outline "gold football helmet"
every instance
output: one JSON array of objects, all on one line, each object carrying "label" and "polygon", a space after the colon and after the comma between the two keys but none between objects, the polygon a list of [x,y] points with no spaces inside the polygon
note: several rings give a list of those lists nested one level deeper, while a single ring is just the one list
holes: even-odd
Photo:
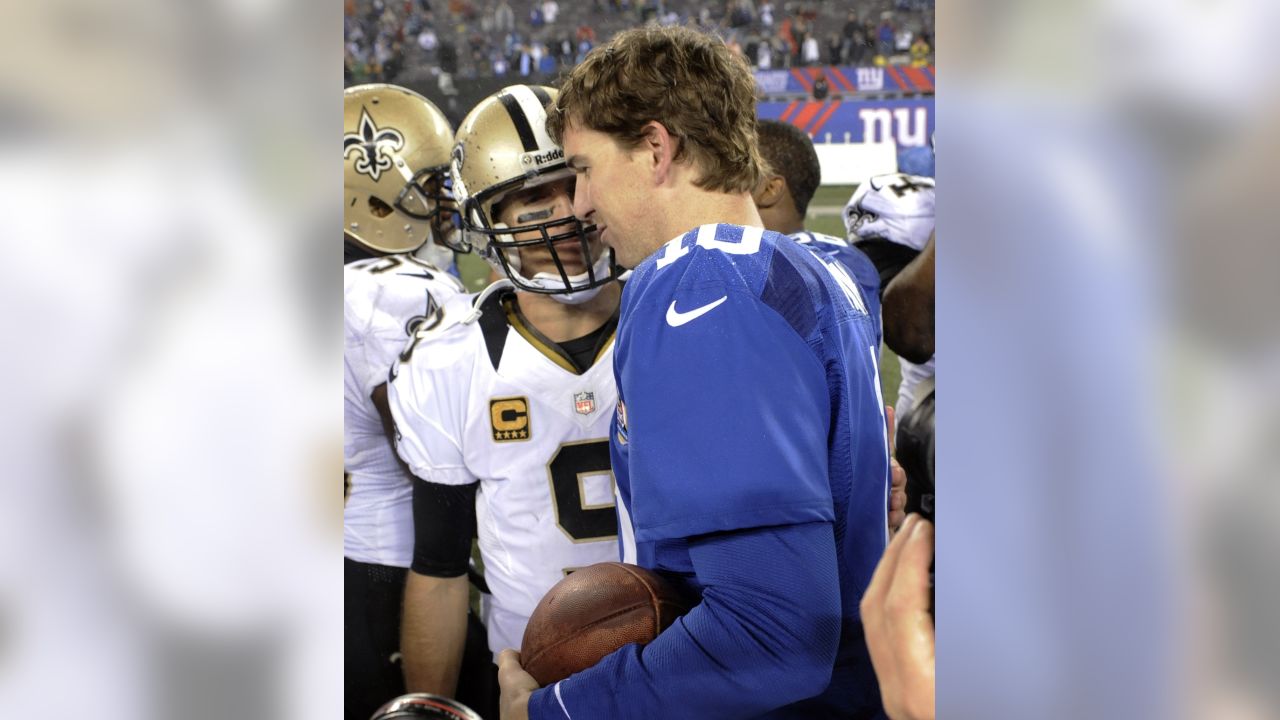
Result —
[{"label": "gold football helmet", "polygon": [[[451,161],[454,194],[460,209],[469,244],[496,269],[507,276],[519,290],[555,295],[567,303],[588,299],[600,287],[615,279],[619,273],[612,250],[594,242],[599,258],[588,263],[584,272],[569,275],[554,244],[577,240],[583,258],[594,258],[589,240],[596,226],[585,226],[574,216],[509,227],[498,220],[494,207],[510,193],[573,177],[565,162],[563,149],[552,141],[545,130],[546,108],[559,92],[551,87],[511,85],[480,102],[459,125]],[[521,273],[520,248],[544,247],[549,251],[558,272],[540,272],[529,278]],[[533,233],[537,236],[517,240],[515,236]]]},{"label": "gold football helmet", "polygon": [[443,113],[427,99],[409,89],[387,84],[368,84],[347,88],[344,92],[344,235],[369,250],[379,254],[412,252],[430,241],[441,243],[458,252],[466,252],[457,233],[447,232],[455,212],[446,185],[453,131]]}]

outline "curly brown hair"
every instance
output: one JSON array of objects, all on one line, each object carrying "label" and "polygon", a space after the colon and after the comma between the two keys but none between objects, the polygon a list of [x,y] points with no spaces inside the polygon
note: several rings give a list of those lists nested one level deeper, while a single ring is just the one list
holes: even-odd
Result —
[{"label": "curly brown hair", "polygon": [[659,121],[677,141],[675,160],[688,157],[702,173],[695,183],[700,188],[722,192],[752,192],[762,176],[765,165],[758,150],[756,134],[756,85],[748,65],[719,39],[682,26],[636,28],[618,33],[607,43],[597,47],[565,78],[556,101],[548,110],[547,132],[560,145],[568,122],[610,135],[625,148],[636,148],[643,140],[642,130],[649,121]]}]

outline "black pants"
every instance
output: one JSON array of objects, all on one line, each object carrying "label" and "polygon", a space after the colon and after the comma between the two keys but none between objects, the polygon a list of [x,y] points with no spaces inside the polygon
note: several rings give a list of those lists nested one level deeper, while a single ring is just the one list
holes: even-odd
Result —
[{"label": "black pants", "polygon": [[[345,720],[367,720],[381,705],[406,692],[399,653],[401,613],[407,569],[362,563],[344,558],[344,668]],[[498,685],[484,626],[472,613],[468,613],[468,631],[456,698],[489,720],[498,718]]]}]

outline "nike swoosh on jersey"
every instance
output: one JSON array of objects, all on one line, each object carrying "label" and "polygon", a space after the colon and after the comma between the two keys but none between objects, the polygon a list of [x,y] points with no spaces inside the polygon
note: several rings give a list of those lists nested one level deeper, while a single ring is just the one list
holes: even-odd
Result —
[{"label": "nike swoosh on jersey", "polygon": [[676,311],[676,302],[673,300],[666,313],[666,322],[673,327],[678,327],[688,323],[700,317],[718,306],[727,300],[727,295],[716,300],[689,311],[683,312]]}]

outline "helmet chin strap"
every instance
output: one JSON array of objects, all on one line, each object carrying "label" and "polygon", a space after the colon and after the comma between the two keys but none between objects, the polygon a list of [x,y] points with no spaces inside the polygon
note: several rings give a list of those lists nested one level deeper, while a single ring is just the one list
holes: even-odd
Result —
[{"label": "helmet chin strap", "polygon": [[[573,305],[581,304],[589,301],[598,295],[604,285],[568,292],[560,292],[549,295],[555,300],[564,304]],[[525,282],[540,288],[551,290],[564,287],[564,282],[560,275],[547,272],[539,272],[531,279],[525,279]],[[607,276],[609,269],[609,255],[607,249],[596,262],[593,268],[596,278]],[[570,287],[587,283],[590,277],[588,271],[574,275],[568,276]]]},{"label": "helmet chin strap", "polygon": [[[603,287],[603,285],[599,285],[591,288],[567,293],[557,293],[548,295],[554,300],[563,304],[570,305],[579,305],[587,302],[596,297]],[[554,280],[557,284],[561,283],[558,277]],[[548,275],[545,273],[540,273],[537,275]]]}]

